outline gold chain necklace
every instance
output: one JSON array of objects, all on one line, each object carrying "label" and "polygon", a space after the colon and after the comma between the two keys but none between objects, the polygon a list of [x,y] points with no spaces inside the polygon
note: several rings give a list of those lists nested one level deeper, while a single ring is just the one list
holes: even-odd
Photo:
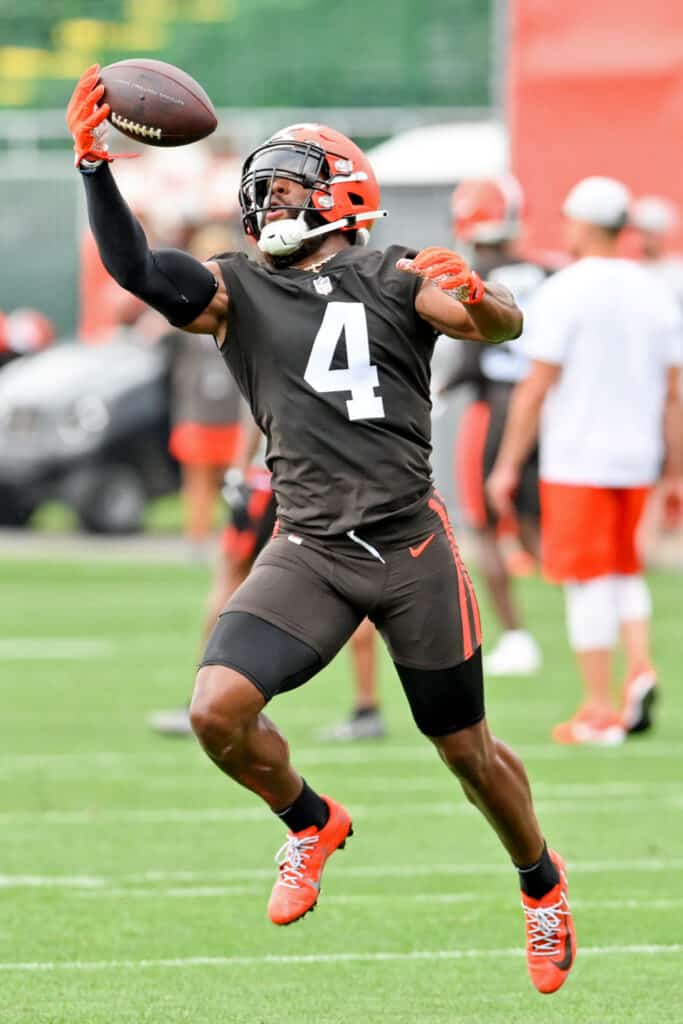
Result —
[{"label": "gold chain necklace", "polygon": [[337,254],[336,252],[331,254],[323,259],[303,267],[296,267],[295,269],[305,272],[319,272],[321,268]]}]

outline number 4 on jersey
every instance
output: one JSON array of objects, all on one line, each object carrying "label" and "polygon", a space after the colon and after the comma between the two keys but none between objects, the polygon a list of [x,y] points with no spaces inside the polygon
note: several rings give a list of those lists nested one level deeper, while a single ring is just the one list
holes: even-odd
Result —
[{"label": "number 4 on jersey", "polygon": [[[374,392],[379,386],[377,367],[370,363],[370,355],[366,315],[363,303],[329,302],[323,320],[314,341],[304,376],[305,381],[318,393],[340,392],[344,391],[352,393],[346,403],[349,419],[354,420],[384,417],[383,399]],[[330,369],[342,331],[345,335],[348,367],[344,369]]]}]

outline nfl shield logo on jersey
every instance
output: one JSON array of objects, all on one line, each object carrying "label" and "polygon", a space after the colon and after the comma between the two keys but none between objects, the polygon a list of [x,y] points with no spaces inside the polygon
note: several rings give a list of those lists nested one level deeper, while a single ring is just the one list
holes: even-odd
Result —
[{"label": "nfl shield logo on jersey", "polygon": [[319,295],[329,295],[333,289],[332,283],[329,277],[325,276],[321,276],[313,280],[314,288]]}]

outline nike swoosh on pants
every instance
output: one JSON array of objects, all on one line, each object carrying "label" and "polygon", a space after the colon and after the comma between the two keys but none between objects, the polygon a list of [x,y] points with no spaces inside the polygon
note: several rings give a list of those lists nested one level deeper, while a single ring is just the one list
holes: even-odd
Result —
[{"label": "nike swoosh on pants", "polygon": [[418,558],[424,551],[434,538],[435,534],[433,533],[424,541],[415,548],[409,546],[409,552],[413,558]]}]

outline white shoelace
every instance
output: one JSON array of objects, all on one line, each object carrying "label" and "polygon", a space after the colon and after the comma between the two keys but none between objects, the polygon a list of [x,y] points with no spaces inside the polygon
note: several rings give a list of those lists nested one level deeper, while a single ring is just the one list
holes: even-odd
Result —
[{"label": "white shoelace", "polygon": [[303,878],[303,870],[306,865],[306,861],[311,852],[313,847],[319,841],[319,835],[313,835],[299,839],[295,836],[290,836],[275,856],[275,862],[280,866],[280,874],[277,884],[293,888],[298,888]]},{"label": "white shoelace", "polygon": [[525,914],[530,927],[529,941],[533,953],[538,956],[551,956],[557,954],[560,937],[559,932],[562,926],[562,918],[568,916],[569,912],[564,893],[558,902],[548,907],[531,908],[522,903]]}]

